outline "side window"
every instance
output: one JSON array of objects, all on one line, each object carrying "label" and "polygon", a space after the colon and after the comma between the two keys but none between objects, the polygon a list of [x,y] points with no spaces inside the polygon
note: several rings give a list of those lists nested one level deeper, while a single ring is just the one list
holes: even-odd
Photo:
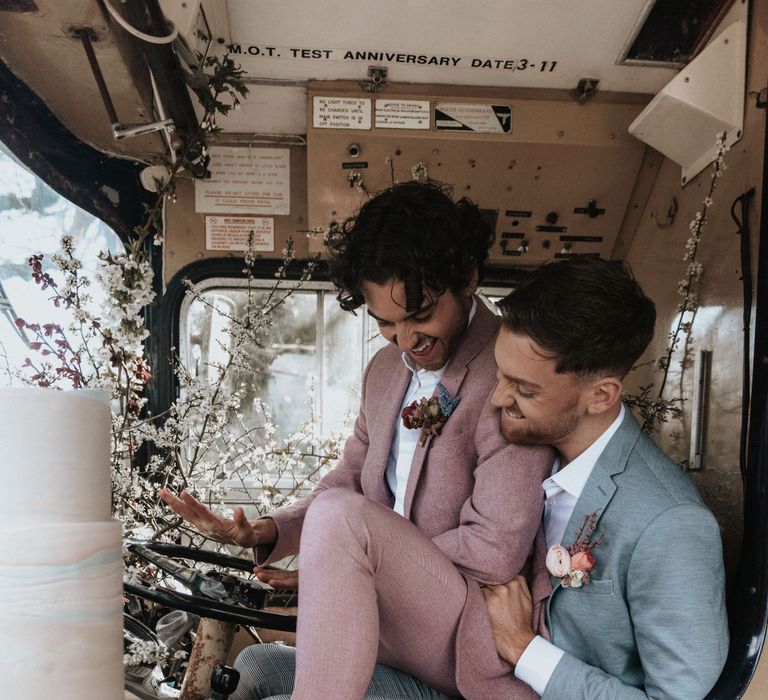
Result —
[{"label": "side window", "polygon": [[[255,372],[236,371],[231,374],[229,390],[237,388],[245,395],[240,409],[245,428],[259,423],[257,398],[265,401],[270,408],[277,432],[274,438],[286,438],[312,417],[320,436],[326,436],[335,431],[346,431],[359,406],[362,374],[369,359],[385,342],[364,310],[353,314],[340,309],[331,285],[324,283],[305,283],[274,310],[267,336],[247,349],[247,354]],[[225,358],[230,341],[227,318],[241,315],[247,301],[247,291],[232,280],[211,280],[197,288],[181,310],[180,353],[183,363],[195,377],[213,380],[216,366]],[[254,293],[266,297],[272,282],[265,281],[265,288]],[[254,303],[258,308],[261,300],[257,298]]]},{"label": "side window", "polygon": [[[273,308],[270,321],[261,336],[246,341],[244,366],[231,367],[225,376],[225,390],[240,395],[238,414],[228,427],[228,444],[236,449],[220,489],[225,505],[242,505],[251,518],[309,491],[325,469],[332,468],[335,457],[329,463],[326,455],[338,453],[358,411],[363,370],[371,356],[385,343],[366,313],[352,314],[341,310],[329,283],[304,283]],[[247,307],[249,291],[241,281],[226,279],[201,282],[188,294],[180,312],[179,355],[191,382],[217,383],[221,367],[230,361],[238,334],[230,331],[232,320],[242,318]],[[264,280],[261,287],[251,288],[251,308],[271,307],[274,281]],[[237,466],[241,458],[249,462],[243,472]]]},{"label": "side window", "polygon": [[[53,255],[59,250],[62,236],[71,236],[76,256],[83,263],[83,274],[94,281],[99,267],[98,252],[103,251],[121,251],[122,244],[115,233],[105,224],[62,197],[28,170],[0,143],[0,387],[15,383],[12,370],[21,367],[26,357],[30,356],[29,339],[15,324],[17,317],[33,322],[52,322],[66,327],[72,316],[63,307],[57,308],[49,299],[51,294],[34,283],[28,262],[31,255],[42,254],[42,270],[61,282],[61,277],[53,261]],[[96,310],[101,306],[103,293],[99,285],[94,284],[87,288],[88,306]]]}]

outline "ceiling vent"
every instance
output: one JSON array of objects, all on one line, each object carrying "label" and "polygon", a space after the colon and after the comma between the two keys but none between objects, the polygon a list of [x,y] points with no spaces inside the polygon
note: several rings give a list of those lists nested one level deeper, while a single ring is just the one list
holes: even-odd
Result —
[{"label": "ceiling vent", "polygon": [[715,158],[717,134],[725,132],[726,143],[730,146],[741,138],[743,126],[746,61],[746,18],[742,17],[723,30],[697,57],[658,93],[628,128],[630,133],[682,166],[682,184],[686,184]]}]

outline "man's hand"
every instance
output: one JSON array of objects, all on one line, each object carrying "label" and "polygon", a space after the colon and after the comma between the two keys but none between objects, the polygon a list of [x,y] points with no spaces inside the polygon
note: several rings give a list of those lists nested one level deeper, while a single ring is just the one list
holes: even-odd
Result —
[{"label": "man's hand", "polygon": [[515,579],[503,585],[490,586],[482,588],[489,614],[498,655],[513,665],[517,664],[523,652],[536,635],[532,627],[532,612],[533,608],[531,595],[525,580],[522,576],[517,576]]},{"label": "man's hand", "polygon": [[277,538],[277,527],[271,518],[258,519],[252,524],[247,521],[242,507],[236,507],[232,519],[228,519],[218,516],[191,495],[184,491],[177,497],[166,486],[157,493],[171,509],[203,534],[219,542],[236,545],[247,548],[252,548],[260,544],[273,544]]},{"label": "man's hand", "polygon": [[260,581],[278,589],[298,590],[299,584],[299,574],[298,570],[269,569],[256,566],[254,572]]}]

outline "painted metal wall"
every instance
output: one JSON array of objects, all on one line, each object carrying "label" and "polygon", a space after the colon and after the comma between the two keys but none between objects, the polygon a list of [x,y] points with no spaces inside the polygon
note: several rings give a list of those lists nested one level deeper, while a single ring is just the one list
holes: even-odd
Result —
[{"label": "painted metal wall", "polygon": [[[753,258],[755,262],[759,213],[754,206],[761,198],[765,110],[757,107],[755,94],[746,97],[744,136],[726,156],[727,168],[718,182],[703,231],[697,260],[704,265],[699,298],[700,305],[688,343],[689,356],[700,350],[711,350],[710,392],[706,410],[706,430],[703,469],[689,474],[720,521],[726,547],[726,558],[731,568],[739,549],[741,525],[741,480],[738,463],[741,404],[742,351],[742,294],[739,237],[729,211],[734,199],[750,188],[756,189],[752,212]],[[624,256],[640,281],[657,303],[658,317],[655,341],[640,363],[662,356],[677,318],[678,282],[686,276],[685,247],[690,236],[689,223],[702,208],[711,183],[712,168],[706,169],[684,188],[680,186],[680,167],[665,158],[634,230],[625,227],[620,237],[633,239]],[[689,458],[693,386],[692,366],[681,372],[682,344],[671,365],[666,398],[683,398],[683,417],[666,423],[658,440],[661,447],[679,463]],[[752,20],[746,92],[757,92],[766,85],[768,56],[766,39],[766,8],[755,6]],[[633,388],[653,382],[659,383],[660,372],[650,365],[637,370],[629,379]],[[666,222],[674,198],[679,207],[672,223]]]},{"label": "painted metal wall", "polygon": [[[754,2],[751,13],[747,71],[744,135],[725,157],[727,168],[717,183],[696,259],[704,265],[699,294],[700,307],[687,343],[688,363],[682,370],[685,342],[674,355],[665,396],[683,398],[681,419],[668,422],[656,439],[663,450],[679,463],[689,461],[694,386],[693,357],[698,350],[711,351],[711,368],[708,379],[709,396],[704,404],[704,451],[701,470],[688,473],[717,517],[722,531],[729,584],[733,584],[743,534],[742,483],[739,460],[742,401],[742,275],[737,228],[729,213],[735,198],[752,188],[756,189],[750,210],[753,273],[757,266],[757,242],[760,223],[766,110],[758,105],[758,94],[768,83],[768,6]],[[701,209],[711,182],[711,169],[706,169],[684,188],[680,186],[680,167],[665,159],[633,226],[624,226],[616,248],[630,264],[642,285],[654,296],[659,314],[655,340],[642,360],[651,362],[664,354],[669,334],[677,318],[678,282],[686,276],[685,247],[690,235],[689,223]],[[764,698],[768,689],[768,662],[764,655],[744,698]],[[631,388],[659,382],[662,373],[651,364],[638,369],[630,378]],[[666,219],[674,197],[679,208],[672,223]]]}]

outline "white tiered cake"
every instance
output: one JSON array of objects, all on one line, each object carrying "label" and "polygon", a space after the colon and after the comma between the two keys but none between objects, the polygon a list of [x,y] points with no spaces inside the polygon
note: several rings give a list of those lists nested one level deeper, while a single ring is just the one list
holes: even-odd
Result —
[{"label": "white tiered cake", "polygon": [[106,396],[93,392],[67,392],[29,388],[0,388],[0,603],[0,696],[12,699],[54,697],[58,700],[123,700],[121,523],[110,518],[110,409]]}]

